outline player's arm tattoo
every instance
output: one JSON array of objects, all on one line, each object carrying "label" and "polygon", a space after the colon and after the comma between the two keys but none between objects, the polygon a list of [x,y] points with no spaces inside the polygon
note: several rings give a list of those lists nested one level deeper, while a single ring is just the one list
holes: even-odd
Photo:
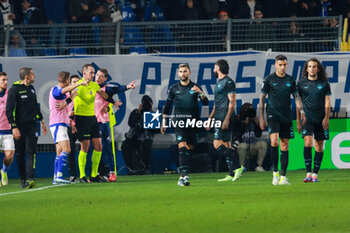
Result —
[{"label": "player's arm tattoo", "polygon": [[293,96],[294,97],[296,106],[298,111],[300,111],[301,114],[305,114],[304,113],[302,102],[300,97],[298,93],[294,93]]},{"label": "player's arm tattoo", "polygon": [[261,93],[259,103],[259,113],[260,117],[264,117],[264,113],[265,103],[266,95],[265,93]]},{"label": "player's arm tattoo", "polygon": [[232,94],[228,94],[229,103],[228,104],[228,110],[226,115],[225,120],[229,121],[234,111],[235,106],[236,102],[236,94],[234,93],[230,93]]}]

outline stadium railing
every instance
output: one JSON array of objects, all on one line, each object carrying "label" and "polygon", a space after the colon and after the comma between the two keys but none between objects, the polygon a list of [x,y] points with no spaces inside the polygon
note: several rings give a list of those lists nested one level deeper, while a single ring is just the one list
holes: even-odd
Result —
[{"label": "stadium railing", "polygon": [[252,20],[248,19],[211,20],[189,21],[162,21],[77,24],[35,25],[14,25],[0,26],[0,51],[3,56],[9,56],[10,50],[14,48],[11,36],[18,32],[21,36],[20,49],[25,49],[27,56],[48,56],[74,54],[118,54],[141,53],[170,53],[179,52],[186,53],[231,51],[252,49],[265,51],[269,50],[285,52],[307,52],[340,51],[343,26],[342,16],[334,17],[281,18]]}]

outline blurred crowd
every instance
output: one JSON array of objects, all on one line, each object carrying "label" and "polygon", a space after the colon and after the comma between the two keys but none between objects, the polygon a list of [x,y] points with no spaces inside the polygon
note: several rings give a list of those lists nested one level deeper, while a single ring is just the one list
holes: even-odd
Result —
[{"label": "blurred crowd", "polygon": [[[94,16],[98,16],[100,22],[114,22],[119,20],[128,21],[172,20],[189,20],[212,19],[223,17],[236,18],[254,18],[254,9],[259,8],[263,12],[265,18],[292,17],[325,16],[333,16],[341,14],[346,18],[350,13],[350,0],[170,0],[68,0],[0,0],[0,24],[30,24],[75,23],[88,23],[94,21]],[[222,14],[220,17],[220,12],[226,12],[226,16]]]},{"label": "blurred crowd", "polygon": [[[260,18],[298,17],[321,17],[342,15],[346,17],[350,16],[350,0],[34,0],[0,0],[0,25],[10,25],[11,32],[10,37],[9,56],[35,56],[63,54],[79,54],[94,53],[84,48],[73,48],[68,51],[64,49],[67,44],[74,45],[91,44],[94,39],[97,44],[114,44],[114,28],[108,27],[100,29],[84,29],[75,28],[73,33],[61,24],[111,22],[159,21],[190,20],[226,20],[230,18],[235,19],[255,19],[244,31],[244,38],[237,38],[252,41],[270,41],[274,39],[278,39],[275,35],[280,28],[273,24],[261,23]],[[137,27],[130,26],[124,29],[120,43],[128,44],[143,44],[142,33]],[[295,22],[291,22],[287,32],[277,33],[292,40],[303,38],[309,33]],[[332,32],[337,33],[339,23],[335,18],[333,22],[325,20],[322,27],[326,29],[323,34],[327,35]],[[14,30],[11,25],[25,25],[52,24],[56,26],[50,26],[45,29],[38,27]],[[164,26],[156,32],[167,40],[172,40],[170,28]],[[249,48],[264,50],[268,48],[277,49],[266,43],[259,46]],[[319,51],[332,51],[336,45],[324,45]],[[304,51],[304,48],[292,45],[290,51]],[[5,34],[3,30],[0,34],[0,43],[5,43]],[[98,53],[113,54],[114,50],[105,49]],[[97,38],[84,38],[75,35],[93,35]],[[134,51],[132,47],[129,52],[146,53],[146,49],[142,47],[142,51]],[[191,30],[189,36],[196,38]],[[38,47],[51,48],[42,50]],[[4,54],[0,47],[0,53]]]}]

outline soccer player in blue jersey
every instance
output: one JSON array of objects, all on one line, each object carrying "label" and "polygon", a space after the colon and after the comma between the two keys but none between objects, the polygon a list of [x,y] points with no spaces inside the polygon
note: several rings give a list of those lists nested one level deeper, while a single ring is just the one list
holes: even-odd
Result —
[{"label": "soccer player in blue jersey", "polygon": [[[174,102],[174,108],[175,120],[180,121],[185,121],[189,119],[200,119],[198,100],[199,98],[204,105],[208,105],[208,99],[200,87],[195,83],[190,80],[191,71],[188,64],[180,64],[178,67],[178,76],[180,77],[180,81],[170,87],[167,100],[163,110],[163,120],[161,129],[161,133],[164,134],[166,130],[164,125],[164,121],[167,117],[170,111],[171,104]],[[189,164],[191,153],[197,143],[197,128],[182,128],[178,127],[175,129],[176,139],[178,144],[179,154],[179,166],[181,175],[178,181],[178,186],[190,186],[190,181],[188,175]]]},{"label": "soccer player in blue jersey", "polygon": [[226,60],[221,59],[217,61],[214,67],[214,72],[215,76],[218,80],[214,92],[214,106],[209,118],[221,121],[221,127],[215,129],[213,144],[216,153],[220,154],[224,156],[226,160],[228,168],[228,174],[225,178],[217,180],[220,182],[229,181],[235,181],[242,175],[243,171],[243,166],[241,166],[239,161],[239,157],[234,149],[236,148],[231,148],[232,122],[234,118],[234,110],[236,102],[236,87],[234,81],[228,76],[229,70],[229,66]]},{"label": "soccer player in blue jersey", "polygon": [[[311,58],[304,65],[302,73],[302,77],[298,82],[297,86],[298,92],[301,98],[307,120],[305,124],[301,123],[300,115],[302,111],[297,108],[297,126],[299,133],[301,132],[304,139],[304,157],[307,174],[303,182],[318,182],[317,175],[321,165],[323,157],[324,141],[329,139],[329,121],[330,101],[331,91],[326,71],[320,62],[315,58]],[[315,153],[314,160],[314,165],[313,174],[311,169],[312,163],[312,156],[313,138],[314,140]]]},{"label": "soccer player in blue jersey", "polygon": [[[266,96],[268,96],[267,111],[267,119],[268,131],[270,135],[271,147],[271,155],[273,171],[273,176],[272,185],[286,185],[290,184],[286,178],[286,174],[289,158],[289,139],[294,138],[292,122],[291,99],[291,95],[293,95],[297,106],[301,111],[301,118],[305,123],[305,115],[302,110],[302,104],[297,91],[295,78],[285,73],[288,65],[287,58],[283,55],[278,55],[275,59],[275,65],[276,71],[265,78],[262,86],[259,105],[260,115],[260,126],[262,130],[265,130],[266,124],[264,117],[264,108]],[[281,160],[281,175],[278,170],[279,152],[279,140],[280,138]]]}]

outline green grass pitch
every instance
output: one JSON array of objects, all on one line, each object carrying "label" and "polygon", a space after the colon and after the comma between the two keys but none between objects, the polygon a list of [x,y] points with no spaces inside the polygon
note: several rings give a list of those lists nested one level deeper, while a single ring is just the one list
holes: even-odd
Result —
[{"label": "green grass pitch", "polygon": [[191,185],[187,187],[177,187],[178,175],[126,176],[118,177],[118,183],[88,184],[77,184],[52,187],[50,179],[37,179],[36,189],[29,191],[19,190],[19,180],[9,180],[9,186],[0,188],[0,233],[54,232],[74,233],[87,232],[99,233],[104,232],[122,233],[129,232],[145,232],[150,233],[165,232],[212,232],[219,233],[238,232],[269,232],[273,233],[296,232],[308,233],[335,232],[350,232],[350,170],[321,170],[319,175],[320,183],[302,183],[306,171],[288,171],[287,176],[292,185],[288,186],[275,186],[271,185],[272,177],[272,172],[247,172],[236,182],[219,183],[215,180],[224,177],[224,173],[196,174],[190,174]]}]

